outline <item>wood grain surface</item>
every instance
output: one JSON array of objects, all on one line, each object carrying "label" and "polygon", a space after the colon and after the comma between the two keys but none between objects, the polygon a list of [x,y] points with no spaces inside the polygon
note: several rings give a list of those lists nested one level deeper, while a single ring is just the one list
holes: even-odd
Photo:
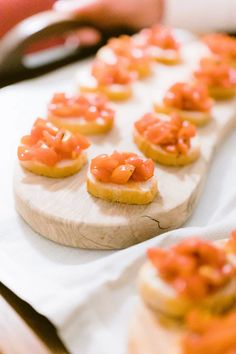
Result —
[{"label": "wood grain surface", "polygon": [[161,318],[147,307],[140,299],[135,311],[134,316],[130,328],[128,342],[128,349],[127,354],[181,354],[181,339],[184,332],[180,324],[179,324],[173,320],[165,318]]},{"label": "wood grain surface", "polygon": [[[17,165],[14,180],[14,190],[17,210],[29,225],[38,233],[56,242],[76,247],[96,249],[117,249],[127,247],[157,235],[168,230],[180,227],[190,216],[197,202],[215,148],[220,145],[224,137],[232,128],[236,122],[236,108],[235,100],[215,104],[213,112],[213,119],[210,124],[198,130],[201,144],[201,157],[196,163],[182,168],[175,168],[156,165],[156,176],[159,188],[159,192],[153,203],[143,206],[127,205],[107,202],[91,196],[86,191],[86,177],[88,165],[76,175],[63,179],[52,179],[34,175],[24,170]],[[168,87],[174,82],[191,79],[191,72],[196,67],[200,57],[206,53],[206,48],[200,43],[196,41],[186,44],[183,50],[183,64],[176,66],[169,67],[162,65],[155,65],[153,75],[148,79],[135,83],[133,98],[127,102],[113,105],[117,112],[115,126],[109,134],[103,136],[91,138],[92,145],[88,153],[89,160],[100,153],[110,153],[114,150],[139,152],[132,139],[133,123],[144,113],[151,111],[153,102],[161,98]],[[84,74],[90,64],[88,61],[84,66],[80,66],[79,71]],[[35,115],[37,115],[37,102],[35,102]],[[37,88],[32,84],[32,90]],[[55,91],[59,89],[55,86]]]}]

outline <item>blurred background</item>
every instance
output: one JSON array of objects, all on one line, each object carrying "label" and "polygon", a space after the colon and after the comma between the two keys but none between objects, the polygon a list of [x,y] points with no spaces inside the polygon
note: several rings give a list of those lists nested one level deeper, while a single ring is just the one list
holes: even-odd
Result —
[{"label": "blurred background", "polygon": [[48,71],[94,53],[109,37],[123,33],[131,33],[145,27],[161,22],[172,26],[179,27],[200,33],[210,31],[225,31],[232,34],[236,27],[236,0],[228,0],[222,1],[208,0],[204,1],[194,0],[120,0],[119,2],[110,0],[0,0],[0,87],[27,78],[42,74]]}]

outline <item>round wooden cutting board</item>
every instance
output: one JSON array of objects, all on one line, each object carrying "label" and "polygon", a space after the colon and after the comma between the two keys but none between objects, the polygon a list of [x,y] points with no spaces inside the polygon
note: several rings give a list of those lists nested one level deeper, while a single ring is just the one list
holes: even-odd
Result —
[{"label": "round wooden cutting board", "polygon": [[[14,190],[17,210],[29,225],[38,233],[56,242],[76,247],[96,249],[117,249],[127,247],[169,230],[181,226],[190,215],[198,199],[210,161],[216,146],[220,144],[225,134],[231,130],[236,121],[236,104],[234,99],[223,103],[218,103],[213,111],[214,119],[208,126],[199,129],[202,156],[196,163],[182,168],[173,168],[156,165],[156,175],[159,191],[157,196],[151,204],[142,206],[111,203],[91,196],[86,190],[86,177],[88,165],[76,175],[63,179],[53,179],[34,175],[17,166],[14,181]],[[117,114],[114,128],[109,134],[91,138],[92,145],[89,149],[88,154],[89,159],[101,153],[110,153],[115,150],[139,152],[132,139],[133,123],[145,113],[152,110],[153,101],[161,97],[165,91],[172,83],[189,79],[200,58],[207,49],[200,43],[195,41],[185,45],[183,52],[184,64],[169,67],[158,64],[154,65],[154,74],[149,78],[134,84],[134,94],[132,99],[124,103],[113,104]],[[80,67],[79,71],[84,73],[90,63]],[[37,116],[37,108],[34,115]]]}]

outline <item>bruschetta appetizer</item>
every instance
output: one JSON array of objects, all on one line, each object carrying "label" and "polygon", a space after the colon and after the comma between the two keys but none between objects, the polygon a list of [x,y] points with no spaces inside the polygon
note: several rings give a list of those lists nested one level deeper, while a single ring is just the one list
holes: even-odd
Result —
[{"label": "bruschetta appetizer", "polygon": [[231,98],[235,96],[236,90],[236,70],[231,67],[227,61],[217,56],[213,56],[208,58],[202,58],[200,62],[199,68],[194,72],[194,77],[197,82],[201,83],[206,85],[209,91],[210,96],[216,99],[224,99]]},{"label": "bruschetta appetizer", "polygon": [[180,354],[225,354],[232,354],[236,352],[236,312],[235,310],[219,315],[214,315],[200,311],[195,310],[190,312],[187,317],[185,324],[185,330],[183,336],[180,350]]},{"label": "bruschetta appetizer", "polygon": [[127,61],[123,58],[116,57],[114,61],[107,63],[102,60],[98,58],[93,62],[91,70],[91,74],[87,75],[82,74],[78,76],[79,87],[81,92],[99,92],[104,94],[111,100],[117,101],[122,100],[126,100],[132,96],[132,83],[137,77],[136,73],[130,71]]},{"label": "bruschetta appetizer", "polygon": [[176,39],[172,29],[164,26],[158,25],[152,26],[154,27],[144,29],[138,34],[134,37],[136,42],[140,45],[146,46],[149,55],[155,60],[164,64],[173,65],[177,64],[181,62],[180,46]]},{"label": "bruschetta appetizer", "polygon": [[141,269],[139,281],[140,290],[142,298],[148,306],[169,316],[176,317],[183,317],[190,309],[198,307],[217,312],[227,310],[236,300],[236,269],[224,249],[208,241],[201,240],[197,238],[190,238],[183,241],[167,250],[158,248],[153,248],[148,250],[147,255],[149,260]]},{"label": "bruschetta appetizer", "polygon": [[114,62],[117,56],[126,60],[130,71],[137,73],[138,78],[143,79],[151,74],[151,68],[152,60],[150,56],[147,52],[144,47],[137,45],[132,37],[127,35],[123,35],[117,38],[113,38],[108,41],[107,45],[101,48],[97,53],[97,57],[107,63]]},{"label": "bruschetta appetizer", "polygon": [[208,47],[212,53],[217,55],[225,59],[229,60],[230,64],[235,67],[236,67],[236,38],[222,33],[212,33],[214,34],[209,34],[203,37],[204,42]]},{"label": "bruschetta appetizer", "polygon": [[163,115],[155,113],[150,113],[144,115],[141,119],[136,122],[134,126],[134,140],[138,147],[144,154],[146,156],[163,165],[176,166],[183,166],[196,161],[200,155],[200,149],[197,135],[196,134],[196,127],[191,123],[187,121],[183,121],[177,113],[173,113],[170,115]]},{"label": "bruschetta appetizer", "polygon": [[83,151],[89,147],[88,139],[78,133],[74,135],[70,131],[63,129],[59,129],[50,122],[44,119],[38,118],[33,126],[30,134],[22,137],[20,146],[18,148],[18,158],[22,167],[35,174],[44,176],[57,178],[64,177],[74,174],[80,170],[86,162],[86,156]]},{"label": "bruschetta appetizer", "polygon": [[49,104],[48,109],[48,120],[50,121],[59,128],[63,128],[75,133],[79,132],[80,134],[90,135],[106,133],[112,128],[114,119],[114,111],[110,108],[107,100],[105,96],[101,94],[87,94],[67,95],[64,93],[56,93]]},{"label": "bruschetta appetizer", "polygon": [[134,153],[124,152],[113,152],[111,155],[103,154],[96,157],[91,161],[90,170],[88,174],[87,187],[88,192],[94,196],[100,198],[113,202],[117,202],[129,204],[146,204],[152,202],[157,192],[157,183],[154,174],[154,164],[152,160],[143,158]]},{"label": "bruschetta appetizer", "polygon": [[158,102],[154,103],[154,108],[157,113],[169,114],[173,112],[178,113],[181,119],[190,121],[191,122],[198,126],[206,124],[211,120],[212,116],[211,110],[213,105],[213,101],[210,97],[207,89],[203,84],[190,83],[178,82],[169,88],[164,97],[162,102]]},{"label": "bruschetta appetizer", "polygon": [[[128,354],[214,354],[233,354],[236,349],[236,313],[235,309],[236,301],[236,266],[232,259],[232,255],[228,253],[225,247],[225,239],[215,243],[194,237],[182,241],[168,249],[152,248],[147,251],[148,262],[141,268],[138,281],[141,298],[134,314],[129,333]],[[231,241],[235,247],[236,233],[233,231]]]}]

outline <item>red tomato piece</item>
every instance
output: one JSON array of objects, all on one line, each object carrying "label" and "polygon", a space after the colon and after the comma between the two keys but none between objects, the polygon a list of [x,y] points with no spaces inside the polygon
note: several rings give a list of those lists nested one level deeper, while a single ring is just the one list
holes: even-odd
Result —
[{"label": "red tomato piece", "polygon": [[34,159],[46,165],[50,166],[54,166],[59,160],[59,158],[56,152],[52,149],[42,142],[41,145],[41,146],[33,148],[33,153]]},{"label": "red tomato piece", "polygon": [[102,154],[91,160],[91,168],[103,169],[108,171],[111,172],[119,165],[119,161],[111,156],[105,155],[107,154]]},{"label": "red tomato piece", "polygon": [[135,169],[135,167],[131,164],[123,164],[125,165],[120,165],[114,169],[111,175],[111,181],[112,183],[121,184],[126,184],[129,180],[133,173]]}]

